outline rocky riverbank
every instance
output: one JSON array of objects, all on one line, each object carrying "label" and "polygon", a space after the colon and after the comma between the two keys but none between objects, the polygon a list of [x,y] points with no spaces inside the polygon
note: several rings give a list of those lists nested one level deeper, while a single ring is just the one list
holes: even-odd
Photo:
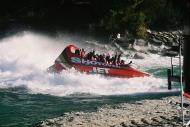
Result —
[{"label": "rocky riverbank", "polygon": [[[179,127],[181,126],[180,97],[176,96],[171,96],[173,97],[168,97],[156,100],[146,100],[138,101],[134,103],[125,103],[117,105],[112,106],[106,105],[98,109],[97,112],[86,112],[88,113],[80,112],[76,112],[66,113],[62,116],[55,118],[39,122],[36,126],[37,127],[146,127],[158,126],[163,127]],[[190,108],[189,104],[185,104],[186,109],[190,110]],[[190,116],[190,112],[185,112],[186,116]]]},{"label": "rocky riverbank", "polygon": [[122,52],[123,52],[127,50],[124,54],[129,57],[137,59],[142,59],[149,56],[147,55],[149,54],[157,54],[165,56],[174,56],[178,55],[179,49],[179,43],[181,42],[182,46],[184,42],[182,31],[178,30],[179,31],[162,31],[164,32],[153,31],[147,30],[147,38],[145,39],[137,39],[132,36],[125,34],[118,39],[116,39],[111,43]]}]

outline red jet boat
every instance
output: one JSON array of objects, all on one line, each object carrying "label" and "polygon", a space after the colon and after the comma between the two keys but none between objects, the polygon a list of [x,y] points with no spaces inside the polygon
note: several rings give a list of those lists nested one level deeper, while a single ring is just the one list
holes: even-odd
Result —
[{"label": "red jet boat", "polygon": [[65,70],[69,69],[73,67],[77,70],[81,72],[84,72],[90,74],[102,74],[106,76],[121,77],[127,78],[136,77],[140,77],[149,76],[151,75],[147,73],[131,66],[128,64],[122,65],[118,65],[108,64],[96,61],[89,60],[81,57],[80,55],[76,54],[76,50],[79,50],[79,48],[74,45],[68,45],[64,50],[58,57],[55,61],[55,64],[48,68],[48,72],[52,72],[59,73],[63,70]]}]

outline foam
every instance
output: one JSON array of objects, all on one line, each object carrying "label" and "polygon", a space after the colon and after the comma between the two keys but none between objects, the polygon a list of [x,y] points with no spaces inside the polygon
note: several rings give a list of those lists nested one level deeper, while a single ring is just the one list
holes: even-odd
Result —
[{"label": "foam", "polygon": [[[73,42],[72,37],[65,37],[53,38],[35,33],[29,32],[22,32],[21,34],[17,35],[1,40],[0,43],[0,88],[3,89],[15,87],[23,87],[27,89],[29,93],[34,94],[48,94],[58,96],[65,96],[70,95],[76,93],[86,93],[102,95],[108,95],[129,94],[147,92],[154,92],[167,91],[167,80],[162,78],[156,77],[146,77],[125,79],[105,77],[100,75],[92,75],[82,74],[73,70],[64,71],[59,75],[55,74],[49,74],[45,72],[46,68],[53,64],[54,61],[57,57],[62,51],[68,43],[68,40]],[[147,69],[153,67],[167,67],[170,60],[169,58],[161,57],[157,55],[153,55],[148,58],[144,60],[134,60],[132,61],[142,68]],[[78,44],[80,47],[84,46],[84,48],[93,49],[95,44],[97,49],[103,50],[105,46],[106,50],[111,49],[109,45],[103,46],[97,42],[90,41],[90,43],[86,43],[85,42]]]},{"label": "foam", "polygon": [[[171,57],[164,56],[164,57],[157,54],[150,54],[149,57],[142,60],[143,59],[124,59],[127,61],[135,61],[132,63],[134,63],[140,68],[146,69],[147,70],[153,68],[167,68],[171,67]],[[179,63],[179,59],[178,58],[174,58],[173,60],[173,64],[176,65],[180,64]],[[182,59],[183,60],[183,56]],[[183,63],[183,61],[181,62]]]}]

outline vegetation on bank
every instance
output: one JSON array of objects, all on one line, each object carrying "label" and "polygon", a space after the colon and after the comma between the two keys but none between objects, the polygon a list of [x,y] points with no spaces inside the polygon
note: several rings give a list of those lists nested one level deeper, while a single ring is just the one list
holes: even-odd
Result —
[{"label": "vegetation on bank", "polygon": [[131,0],[127,3],[129,4],[122,5],[118,4],[116,7],[109,10],[109,14],[107,15],[103,18],[102,17],[100,25],[104,30],[111,31],[121,31],[125,32],[126,30],[129,31],[135,35],[140,38],[145,38],[147,37],[146,30],[149,29],[160,30],[164,30],[179,29],[185,22],[185,21],[188,17],[189,11],[186,6],[187,2],[187,1],[183,0],[179,1],[180,0]]},{"label": "vegetation on bank", "polygon": [[102,31],[110,33],[122,32],[129,32],[136,36],[140,38],[146,38],[146,29],[163,30],[175,29],[180,27],[184,25],[185,18],[189,17],[189,0],[125,0],[55,0],[57,1],[47,0],[30,1],[20,0],[15,1],[7,0],[2,0],[0,3],[0,30],[12,28],[21,26],[38,27],[38,28],[49,27],[52,29],[60,28],[61,29],[68,28],[72,30],[79,29],[88,29],[98,31]]}]

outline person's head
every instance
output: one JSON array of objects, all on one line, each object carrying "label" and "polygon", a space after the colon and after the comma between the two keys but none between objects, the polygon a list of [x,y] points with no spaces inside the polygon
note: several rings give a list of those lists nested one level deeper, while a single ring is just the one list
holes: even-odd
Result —
[{"label": "person's head", "polygon": [[123,60],[121,60],[121,64],[125,64],[125,61]]}]

